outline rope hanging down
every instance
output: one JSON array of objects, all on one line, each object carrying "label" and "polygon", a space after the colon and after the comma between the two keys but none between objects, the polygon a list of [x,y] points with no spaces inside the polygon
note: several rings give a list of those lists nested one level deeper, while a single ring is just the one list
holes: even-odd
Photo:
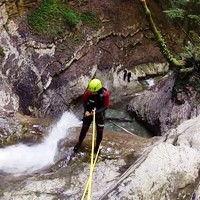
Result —
[{"label": "rope hanging down", "polygon": [[91,159],[90,168],[90,173],[89,177],[85,186],[85,189],[82,197],[81,200],[85,200],[84,199],[87,192],[87,200],[91,200],[92,198],[92,185],[93,177],[93,173],[97,160],[99,152],[99,148],[96,155],[95,160],[94,159],[94,150],[95,134],[95,111],[94,109],[93,116],[93,126],[92,141]]}]

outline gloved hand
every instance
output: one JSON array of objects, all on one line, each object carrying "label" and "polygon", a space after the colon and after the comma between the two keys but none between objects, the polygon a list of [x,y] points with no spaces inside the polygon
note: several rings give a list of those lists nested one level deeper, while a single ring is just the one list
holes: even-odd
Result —
[{"label": "gloved hand", "polygon": [[90,116],[94,113],[87,111],[86,111],[85,114],[86,117]]},{"label": "gloved hand", "polygon": [[93,109],[91,112],[87,111],[85,112],[85,116],[88,117],[88,116],[92,116],[94,112],[96,109]]}]

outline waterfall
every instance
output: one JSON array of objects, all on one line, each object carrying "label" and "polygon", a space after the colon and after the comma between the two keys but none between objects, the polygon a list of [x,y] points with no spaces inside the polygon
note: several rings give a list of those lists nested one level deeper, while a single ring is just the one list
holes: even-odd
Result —
[{"label": "waterfall", "polygon": [[76,118],[74,114],[67,112],[65,112],[57,123],[53,125],[48,136],[44,139],[42,143],[37,145],[29,146],[22,144],[13,145],[0,150],[0,171],[3,171],[9,173],[21,174],[22,173],[29,173],[54,163],[54,157],[56,153],[57,149],[57,144],[60,139],[67,137],[70,133],[69,128],[80,126],[80,121]]}]

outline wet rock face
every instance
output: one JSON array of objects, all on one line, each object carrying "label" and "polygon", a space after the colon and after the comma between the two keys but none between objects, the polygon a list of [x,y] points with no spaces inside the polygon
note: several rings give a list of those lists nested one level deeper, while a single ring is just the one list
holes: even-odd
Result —
[{"label": "wet rock face", "polygon": [[[87,85],[88,81],[95,75],[102,79],[113,95],[112,100],[115,103],[127,98],[129,95],[144,89],[142,84],[138,82],[138,78],[149,74],[164,73],[168,70],[165,65],[165,61],[162,56],[158,48],[152,40],[146,37],[150,32],[146,26],[137,4],[127,1],[120,2],[94,1],[89,3],[69,1],[69,4],[80,11],[93,10],[101,20],[101,25],[97,30],[90,27],[82,26],[74,32],[66,32],[65,37],[51,38],[35,35],[27,25],[26,17],[22,18],[17,17],[16,12],[20,13],[22,8],[33,8],[39,3],[36,1],[13,1],[3,2],[0,6],[0,27],[1,31],[0,36],[0,47],[2,48],[4,56],[0,59],[2,65],[1,70],[3,75],[9,78],[9,83],[13,92],[19,97],[19,111],[29,115],[32,114],[42,116],[49,115],[56,116],[69,108],[74,102],[78,102]],[[139,67],[134,71],[135,66],[141,66],[145,63],[152,63],[156,68],[149,71],[143,71],[144,67]],[[123,79],[125,67],[128,71],[129,77],[127,81]]]},{"label": "wet rock face", "polygon": [[[134,199],[157,200],[169,198],[171,200],[182,199],[180,200],[198,199],[199,195],[200,143],[200,135],[199,131],[200,127],[200,117],[186,121],[174,129],[170,131],[164,136],[156,140],[140,138],[140,137],[129,135],[123,133],[119,134],[115,133],[106,133],[102,145],[102,151],[99,157],[95,170],[93,180],[93,188],[92,193],[94,199]],[[53,199],[57,198],[63,200],[67,199],[72,200],[81,198],[84,190],[84,185],[88,177],[90,160],[89,153],[91,149],[91,140],[89,134],[84,143],[81,151],[70,159],[66,158],[67,153],[72,152],[73,145],[75,142],[74,138],[70,143],[68,139],[60,143],[61,153],[57,158],[61,159],[52,166],[31,175],[16,177],[1,175],[0,195],[1,199],[21,199],[29,197],[31,199]],[[78,132],[75,134],[78,136]]]},{"label": "wet rock face", "polygon": [[[144,123],[147,127],[153,134],[157,134],[159,135],[168,129],[171,126],[167,126],[169,118],[171,116],[167,117],[171,112],[172,108],[172,101],[171,103],[172,96],[172,92],[174,85],[174,75],[170,75],[172,76],[165,78],[159,82],[156,86],[152,87],[149,91],[146,91],[135,97],[132,100],[129,104],[128,109],[129,113],[137,118],[140,122]],[[163,118],[163,114],[165,118]],[[165,120],[164,122],[161,120]]]},{"label": "wet rock face", "polygon": [[1,77],[3,78],[0,78],[0,103],[1,107],[0,105],[0,110],[6,110],[11,111],[13,112],[18,110],[19,106],[19,100],[17,95],[13,93],[12,89],[8,83],[7,79],[5,77]]},{"label": "wet rock face", "polygon": [[[18,177],[8,176],[2,176],[1,179],[4,184],[0,184],[0,199],[21,199],[25,198],[36,199],[53,199],[57,198],[63,200],[67,199],[72,200],[77,199],[81,199],[89,173],[90,156],[91,146],[91,135],[90,131],[83,143],[81,151],[75,155],[71,155],[73,146],[76,142],[74,137],[78,137],[79,130],[77,130],[73,136],[64,140],[60,142],[58,151],[60,151],[55,157],[55,164],[47,167],[39,172],[34,173],[30,175]],[[121,174],[140,156],[142,151],[145,146],[151,144],[152,140],[130,135],[123,133],[109,132],[105,131],[104,139],[102,143],[102,149],[95,167],[93,182],[93,199],[98,199],[112,184],[116,182]],[[123,137],[120,135],[123,134]]]},{"label": "wet rock face", "polygon": [[7,143],[6,142],[7,138],[15,133],[20,131],[20,126],[15,120],[13,116],[14,113],[12,112],[6,112],[1,111],[0,116],[0,146],[2,146]]},{"label": "wet rock face", "polygon": [[198,199],[199,195],[199,169],[200,157],[199,150],[200,152],[199,143],[200,143],[199,136],[199,117],[186,121],[171,131],[166,134],[166,137],[164,137],[145,152],[143,154],[140,158],[121,178],[116,184],[113,184],[111,188],[103,195],[98,199],[140,199],[141,197],[145,200],[162,199],[166,199],[166,197],[172,200],[180,199],[185,200],[192,199]]},{"label": "wet rock face", "polygon": [[14,111],[2,110],[0,112],[0,148],[15,144],[22,143],[30,145],[36,144],[42,141],[42,140],[47,133],[47,130],[50,123],[50,119],[48,120],[49,119],[42,120],[44,119],[31,118],[27,116],[20,115],[19,113],[15,113]]},{"label": "wet rock face", "polygon": [[[147,127],[151,131],[153,135],[163,135],[172,128],[174,128],[182,122],[193,117],[198,116],[199,112],[200,112],[199,108],[199,95],[196,89],[189,83],[187,81],[181,82],[181,87],[177,77],[175,82],[175,75],[171,75],[165,78],[156,85],[149,90],[150,91],[145,91],[133,98],[128,107],[128,111]],[[194,75],[190,75],[191,78]]]}]

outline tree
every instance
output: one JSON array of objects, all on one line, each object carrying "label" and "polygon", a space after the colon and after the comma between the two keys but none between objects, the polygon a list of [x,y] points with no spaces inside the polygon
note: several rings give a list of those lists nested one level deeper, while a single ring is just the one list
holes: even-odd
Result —
[{"label": "tree", "polygon": [[182,24],[189,34],[190,29],[191,30],[199,29],[197,29],[200,24],[200,1],[198,0],[170,0],[170,5],[168,5],[169,9],[164,11],[168,16],[171,19],[176,22],[178,22]]},{"label": "tree", "polygon": [[171,53],[169,49],[168,49],[164,39],[162,36],[161,32],[158,30],[154,22],[152,17],[151,12],[148,7],[146,1],[147,0],[140,0],[140,3],[141,1],[143,7],[148,20],[151,28],[157,41],[164,56],[170,64],[171,69],[175,70],[180,69],[181,66],[183,66],[183,63],[175,58],[174,57]]},{"label": "tree", "polygon": [[176,22],[186,35],[186,37],[184,41],[185,47],[184,57],[192,57],[197,60],[200,60],[200,35],[199,37],[200,31],[199,27],[200,25],[200,0],[168,0],[168,4],[166,8],[165,12],[171,21],[172,20],[175,24]]}]

